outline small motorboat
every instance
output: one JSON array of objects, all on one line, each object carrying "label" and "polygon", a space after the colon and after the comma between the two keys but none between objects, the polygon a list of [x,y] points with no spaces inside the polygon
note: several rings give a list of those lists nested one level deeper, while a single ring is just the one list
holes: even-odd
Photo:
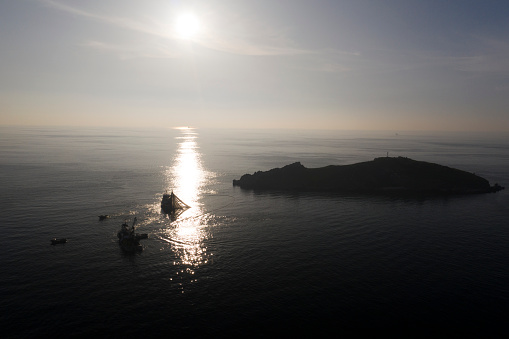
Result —
[{"label": "small motorboat", "polygon": [[99,216],[99,220],[104,220],[110,217],[108,216],[110,215],[99,215],[98,218]]},{"label": "small motorboat", "polygon": [[51,245],[63,244],[67,242],[67,238],[55,238],[51,239]]}]

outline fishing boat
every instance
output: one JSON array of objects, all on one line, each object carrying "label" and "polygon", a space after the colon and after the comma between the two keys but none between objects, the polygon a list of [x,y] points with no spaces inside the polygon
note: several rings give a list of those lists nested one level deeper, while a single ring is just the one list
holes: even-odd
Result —
[{"label": "fishing boat", "polygon": [[179,198],[172,191],[171,194],[165,193],[162,198],[161,205],[161,209],[162,209],[164,213],[173,215],[182,213],[182,212],[191,207],[186,204]]},{"label": "fishing boat", "polygon": [[119,240],[119,244],[122,249],[126,252],[133,252],[140,251],[143,249],[139,242],[140,239],[144,239],[149,236],[146,234],[139,234],[135,233],[135,224],[137,220],[135,216],[132,227],[128,227],[127,220],[122,224],[120,229],[117,234]]}]

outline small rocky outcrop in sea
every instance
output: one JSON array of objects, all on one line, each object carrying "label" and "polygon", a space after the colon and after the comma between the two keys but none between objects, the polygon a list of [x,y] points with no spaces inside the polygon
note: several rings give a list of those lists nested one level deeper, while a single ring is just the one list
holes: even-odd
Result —
[{"label": "small rocky outcrop in sea", "polygon": [[298,162],[279,168],[275,168],[265,172],[259,171],[252,174],[245,174],[238,180],[233,180],[233,185],[248,189],[266,189],[312,191],[350,192],[367,193],[406,193],[449,194],[467,194],[495,192],[505,188],[496,184],[492,187],[486,179],[471,173],[441,165],[422,161],[418,161],[403,157],[381,157],[370,161],[347,165],[332,165],[314,169],[307,168]]}]

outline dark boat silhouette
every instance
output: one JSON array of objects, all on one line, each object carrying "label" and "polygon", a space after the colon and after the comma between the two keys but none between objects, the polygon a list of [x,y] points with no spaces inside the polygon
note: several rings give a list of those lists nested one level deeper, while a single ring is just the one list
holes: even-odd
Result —
[{"label": "dark boat silhouette", "polygon": [[51,239],[51,245],[63,244],[67,242],[67,238],[55,238]]},{"label": "dark boat silhouette", "polygon": [[132,227],[129,227],[126,220],[121,226],[121,229],[118,231],[117,236],[119,239],[119,244],[122,249],[126,252],[131,252],[129,253],[140,251],[143,249],[139,242],[140,239],[145,239],[149,236],[146,234],[139,234],[135,233],[135,224],[137,220],[135,216]]},{"label": "dark boat silhouette", "polygon": [[175,216],[177,216],[190,207],[186,204],[179,198],[172,191],[171,194],[165,193],[163,196],[161,203],[161,208],[165,214],[169,214]]}]

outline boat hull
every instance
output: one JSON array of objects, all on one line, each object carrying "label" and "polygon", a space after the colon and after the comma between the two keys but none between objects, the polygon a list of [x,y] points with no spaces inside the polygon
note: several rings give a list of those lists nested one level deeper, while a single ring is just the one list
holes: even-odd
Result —
[{"label": "boat hull", "polygon": [[119,244],[123,251],[131,253],[138,252],[143,250],[143,248],[136,239],[124,239],[119,241]]}]

